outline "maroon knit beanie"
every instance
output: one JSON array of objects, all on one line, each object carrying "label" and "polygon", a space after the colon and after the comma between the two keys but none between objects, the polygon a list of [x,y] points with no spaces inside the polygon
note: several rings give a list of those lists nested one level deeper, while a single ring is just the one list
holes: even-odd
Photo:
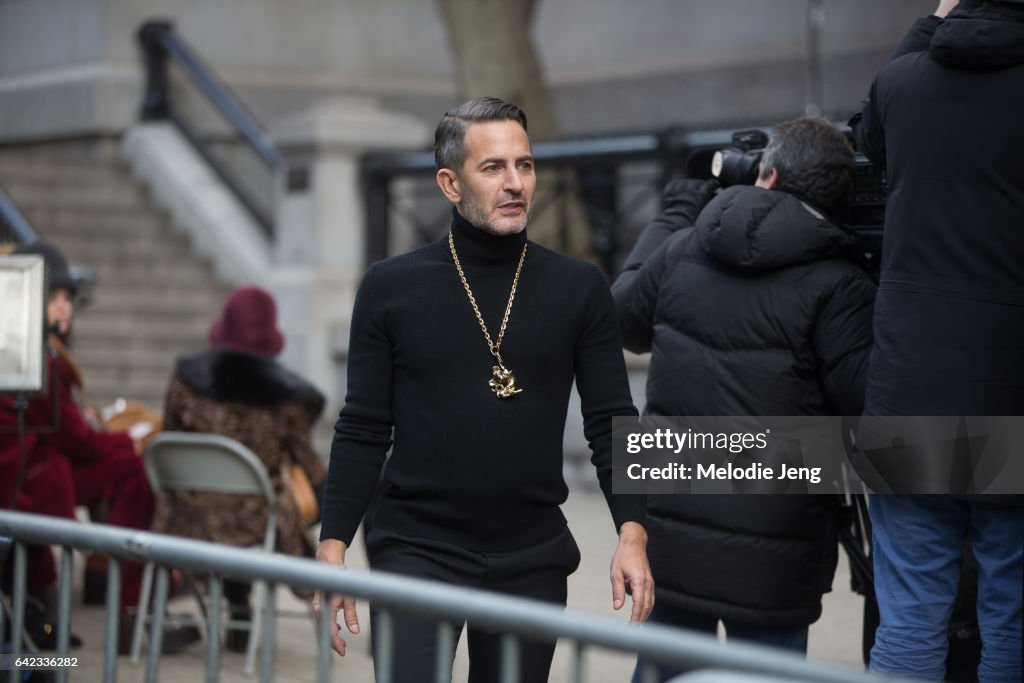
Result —
[{"label": "maroon knit beanie", "polygon": [[282,350],[284,343],[283,335],[277,328],[276,306],[273,298],[268,292],[257,286],[242,286],[233,290],[228,297],[220,317],[212,326],[209,333],[209,340],[212,345],[273,358]]}]

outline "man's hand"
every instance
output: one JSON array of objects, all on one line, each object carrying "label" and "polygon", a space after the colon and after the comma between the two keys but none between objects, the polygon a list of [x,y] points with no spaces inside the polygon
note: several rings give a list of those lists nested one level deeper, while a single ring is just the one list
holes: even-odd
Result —
[{"label": "man's hand", "polygon": [[627,581],[630,587],[633,601],[633,607],[630,618],[630,623],[642,623],[647,619],[654,605],[654,584],[646,553],[647,533],[643,526],[635,522],[624,522],[620,528],[619,543],[612,560],[611,573],[613,608],[619,610],[625,602],[625,588]]},{"label": "man's hand", "polygon": [[705,179],[685,178],[671,181],[664,190],[664,207],[663,214],[666,219],[674,224],[676,228],[694,226],[703,208],[713,199],[721,186],[717,179]]},{"label": "man's hand", "polygon": [[945,18],[951,10],[958,6],[959,0],[940,0],[939,4],[936,10],[933,14],[938,17]]},{"label": "man's hand", "polygon": [[[343,610],[345,624],[352,634],[359,634],[359,626],[355,599],[347,596],[333,595],[327,610],[331,624],[331,639],[332,649],[342,656],[346,655],[346,641],[340,637],[340,628],[337,622],[338,611]],[[318,561],[330,563],[345,569],[345,554],[348,546],[342,541],[335,539],[324,539],[319,545],[316,555]],[[317,591],[312,601],[313,610],[319,625],[322,617],[321,610],[323,599],[322,591]]]}]

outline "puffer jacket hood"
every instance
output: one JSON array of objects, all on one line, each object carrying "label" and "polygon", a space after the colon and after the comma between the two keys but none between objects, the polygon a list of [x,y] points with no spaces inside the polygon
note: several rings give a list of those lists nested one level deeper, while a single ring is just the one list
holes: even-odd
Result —
[{"label": "puffer jacket hood", "polygon": [[733,186],[723,191],[704,208],[695,225],[702,250],[717,262],[738,270],[750,272],[766,272],[821,259],[852,254],[856,246],[855,238],[828,220],[826,216],[811,205],[788,193],[747,186]]},{"label": "puffer jacket hood", "polygon": [[1021,10],[1016,8],[994,9],[987,6],[969,11],[954,11],[936,28],[929,50],[931,57],[939,63],[952,68],[979,70],[1001,69],[1024,63],[1024,5]]}]

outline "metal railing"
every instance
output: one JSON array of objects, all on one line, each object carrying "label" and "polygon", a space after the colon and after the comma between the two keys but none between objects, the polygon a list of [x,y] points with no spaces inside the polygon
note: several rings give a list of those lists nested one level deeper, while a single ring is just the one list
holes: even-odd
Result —
[{"label": "metal railing", "polygon": [[[451,658],[444,654],[453,652],[456,633],[449,622],[470,622],[474,627],[503,634],[502,683],[517,681],[519,639],[548,640],[568,639],[574,643],[572,680],[583,682],[582,662],[586,648],[596,647],[642,655],[649,664],[642,673],[645,683],[656,680],[655,663],[722,672],[746,672],[762,676],[764,681],[817,681],[825,683],[864,683],[891,680],[757,646],[735,644],[722,647],[711,637],[653,625],[637,628],[615,619],[561,609],[537,602],[382,573],[350,571],[310,560],[125,529],[15,512],[0,512],[0,534],[14,538],[13,615],[14,637],[12,652],[20,651],[25,599],[26,565],[25,543],[61,546],[58,639],[58,657],[68,653],[71,594],[70,573],[72,548],[109,556],[104,681],[116,680],[116,634],[118,630],[118,594],[119,560],[154,561],[158,566],[154,615],[158,621],[164,613],[168,595],[168,574],[170,566],[209,574],[210,596],[220,596],[222,576],[268,582],[270,591],[278,584],[322,590],[327,594],[343,594],[371,601],[378,613],[373,640],[378,656],[377,681],[387,683],[392,679],[386,663],[401,645],[394,640],[392,620],[395,611],[413,612],[439,620],[439,651],[433,681],[451,681]],[[211,600],[207,626],[206,681],[216,681],[219,674],[219,601]],[[262,632],[261,681],[269,681],[273,673],[275,626],[272,611],[268,611]],[[316,680],[329,681],[333,658],[329,644],[329,619],[323,619],[319,631]],[[145,681],[157,681],[162,623],[153,623]],[[57,673],[66,681],[67,669]]]},{"label": "metal railing", "polygon": [[28,221],[6,193],[2,186],[0,186],[0,228],[4,228],[2,232],[14,242],[20,244],[29,244],[39,241],[39,237]]},{"label": "metal railing", "polygon": [[144,51],[147,78],[141,114],[143,121],[168,120],[176,126],[246,208],[269,237],[273,232],[273,176],[280,163],[280,153],[255,118],[223,83],[219,81],[212,70],[174,30],[172,23],[165,21],[148,21],[138,29],[138,39]]}]

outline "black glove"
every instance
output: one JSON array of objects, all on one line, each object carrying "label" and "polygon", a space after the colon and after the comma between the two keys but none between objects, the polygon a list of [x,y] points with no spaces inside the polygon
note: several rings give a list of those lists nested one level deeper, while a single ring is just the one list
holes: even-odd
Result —
[{"label": "black glove", "polygon": [[644,229],[623,266],[623,272],[638,269],[656,249],[676,231],[693,226],[701,210],[714,196],[720,186],[717,180],[679,179],[668,183],[664,191],[664,208],[661,214],[651,221]]},{"label": "black glove", "polygon": [[706,179],[684,178],[671,181],[666,185],[664,192],[664,208],[662,216],[665,224],[669,225],[672,230],[693,226],[702,210],[713,198],[721,186],[717,179]]}]

